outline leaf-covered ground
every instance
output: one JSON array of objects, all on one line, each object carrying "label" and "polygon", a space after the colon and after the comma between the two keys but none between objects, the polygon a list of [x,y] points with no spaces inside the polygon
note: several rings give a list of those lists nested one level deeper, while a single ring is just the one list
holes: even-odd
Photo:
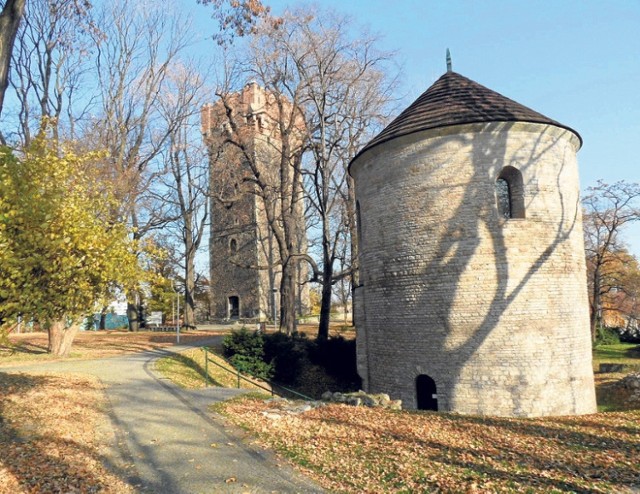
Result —
[{"label": "leaf-covered ground", "polygon": [[640,411],[604,413],[578,417],[531,419],[479,418],[440,413],[414,412],[397,412],[341,405],[330,405],[297,415],[262,413],[278,405],[260,400],[244,398],[225,403],[223,412],[234,422],[256,433],[265,446],[275,448],[302,468],[325,487],[340,492],[363,493],[396,492],[467,492],[602,492],[619,493],[640,491]]},{"label": "leaf-covered ground", "polygon": [[[84,331],[79,333],[74,340],[69,358],[81,358],[85,359],[104,358],[123,354],[139,352],[170,346],[176,344],[176,334],[161,332],[130,332],[123,330],[110,330],[106,331]],[[45,332],[33,333],[12,334],[8,337],[12,346],[0,345],[0,365],[8,365],[52,359],[53,357],[46,353],[48,338]],[[217,334],[212,332],[189,331],[180,334],[180,343],[188,343],[209,338]]]},{"label": "leaf-covered ground", "polygon": [[105,468],[103,461],[105,446],[110,441],[108,419],[104,412],[104,399],[101,386],[96,378],[56,374],[10,374],[0,373],[0,467],[0,494],[41,493],[91,493],[95,492],[120,494],[133,493],[134,489],[119,477]]},{"label": "leaf-covered ground", "polygon": [[[39,493],[125,493],[136,492],[128,485],[119,476],[106,470],[102,461],[111,426],[104,412],[105,400],[100,382],[93,377],[56,374],[9,374],[0,372],[0,494]],[[81,332],[75,339],[70,358],[100,358],[132,353],[174,345],[176,340],[175,333],[111,331]],[[52,359],[46,352],[47,333],[10,334],[11,346],[0,346],[0,365],[17,365]],[[212,332],[190,332],[181,334],[181,343],[213,337]]]},{"label": "leaf-covered ground", "polygon": [[[275,406],[256,399],[246,399],[223,404],[224,410],[234,421],[257,433],[265,446],[275,448],[299,465],[327,488],[340,492],[601,492],[640,492],[640,411],[599,414],[573,418],[527,420],[475,418],[446,414],[395,412],[333,405],[294,416],[282,413],[279,420],[267,418],[261,413]],[[17,375],[0,373],[0,494],[66,492],[128,493],[134,490],[122,480],[127,472],[116,475],[104,469],[102,462],[106,437],[99,432],[105,421],[100,384],[91,378],[54,375]],[[82,333],[72,349],[76,358],[96,358],[156,348],[174,344],[175,334],[133,333],[116,331]],[[19,350],[10,358],[7,350],[0,348],[0,364],[46,358],[46,334],[27,334],[12,338]],[[208,338],[212,333],[193,333],[182,338]]]}]

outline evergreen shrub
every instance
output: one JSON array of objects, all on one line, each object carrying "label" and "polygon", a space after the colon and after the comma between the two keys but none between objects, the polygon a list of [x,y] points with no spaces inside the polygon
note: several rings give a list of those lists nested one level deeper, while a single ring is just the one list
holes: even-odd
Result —
[{"label": "evergreen shrub", "polygon": [[620,336],[617,330],[609,328],[603,327],[599,327],[596,334],[596,339],[595,346],[604,345],[612,345],[620,343]]},{"label": "evergreen shrub", "polygon": [[276,383],[295,388],[302,393],[318,397],[323,391],[352,391],[360,388],[361,382],[357,373],[355,340],[348,340],[341,336],[330,337],[326,340],[310,340],[302,333],[295,333],[290,336],[283,333],[264,334],[257,331],[250,331],[243,327],[226,336],[223,342],[224,355],[234,367],[241,371],[263,379],[273,379]]},{"label": "evergreen shrub", "polygon": [[235,330],[224,338],[223,343],[223,354],[227,358],[236,369],[262,379],[269,379],[273,373],[273,369],[269,362],[266,362],[264,358],[264,338],[261,332],[255,331],[249,331],[245,326],[240,329]]}]

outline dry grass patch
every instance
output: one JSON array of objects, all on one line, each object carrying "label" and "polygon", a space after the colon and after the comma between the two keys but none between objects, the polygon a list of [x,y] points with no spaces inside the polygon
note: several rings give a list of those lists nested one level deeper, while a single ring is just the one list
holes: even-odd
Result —
[{"label": "dry grass patch", "polygon": [[578,417],[531,419],[482,418],[440,413],[398,412],[331,404],[296,416],[283,413],[279,421],[267,417],[261,413],[278,405],[255,399],[242,398],[222,404],[223,411],[236,423],[256,433],[265,446],[277,449],[325,487],[341,492],[364,493],[395,492],[545,492],[636,492],[640,487],[640,411],[600,414]]},{"label": "dry grass patch", "polygon": [[268,384],[262,381],[245,376],[238,385],[237,371],[218,355],[211,351],[207,352],[208,366],[205,362],[205,352],[200,348],[186,351],[157,360],[154,368],[180,387],[192,389],[201,389],[208,385],[227,388],[240,388],[265,391],[264,387],[269,388]]},{"label": "dry grass patch", "polygon": [[104,433],[108,419],[103,410],[104,404],[101,383],[95,378],[53,374],[12,374],[0,373],[0,476],[0,494],[36,493],[91,493],[95,492],[120,494],[133,493],[134,489],[116,475],[105,468],[102,462],[106,442],[111,439]]},{"label": "dry grass patch", "polygon": [[[91,359],[108,357],[151,350],[176,345],[176,334],[159,332],[130,332],[122,330],[108,330],[106,331],[83,331],[78,334],[74,341],[69,358]],[[0,345],[0,365],[11,365],[26,362],[43,361],[56,359],[46,352],[48,339],[46,332],[32,333],[12,334],[8,337],[12,346]],[[208,332],[190,331],[192,332],[181,332],[180,343],[191,343],[216,336],[216,333]]]},{"label": "dry grass patch", "polygon": [[595,373],[594,377],[596,386],[596,394],[599,412],[622,411],[629,410],[637,408],[638,404],[630,401],[629,391],[624,389],[619,386],[619,382],[628,374],[623,372],[621,373]]}]

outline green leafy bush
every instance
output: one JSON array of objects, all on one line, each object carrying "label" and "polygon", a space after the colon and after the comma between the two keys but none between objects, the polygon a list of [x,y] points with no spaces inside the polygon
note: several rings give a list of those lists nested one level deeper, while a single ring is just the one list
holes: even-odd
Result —
[{"label": "green leafy bush", "polygon": [[232,331],[229,335],[225,336],[223,343],[223,348],[224,356],[229,358],[237,354],[253,357],[262,358],[264,354],[264,341],[262,333],[255,331],[249,331],[244,325],[241,329]]},{"label": "green leafy bush", "polygon": [[241,372],[258,378],[267,380],[271,378],[273,373],[273,370],[271,365],[259,359],[240,354],[236,354],[229,358],[229,361],[234,367]]}]

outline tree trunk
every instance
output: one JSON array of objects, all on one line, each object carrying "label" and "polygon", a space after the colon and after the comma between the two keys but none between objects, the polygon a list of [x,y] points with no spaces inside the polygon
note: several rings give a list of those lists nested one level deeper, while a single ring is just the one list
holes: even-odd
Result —
[{"label": "tree trunk", "polygon": [[192,236],[189,236],[185,245],[187,253],[185,259],[185,285],[184,306],[183,313],[184,317],[183,324],[188,329],[195,329],[195,301],[194,297],[195,289],[195,256],[196,248],[192,240]]},{"label": "tree trunk", "polygon": [[267,236],[268,246],[268,271],[269,293],[269,313],[266,318],[273,318],[274,327],[276,323],[277,293],[278,289],[276,286],[276,278],[274,256],[274,251],[275,247],[273,233],[270,229]]},{"label": "tree trunk", "polygon": [[73,341],[79,329],[79,325],[73,324],[66,329],[64,320],[59,320],[48,323],[47,327],[48,335],[48,352],[56,356],[65,357],[69,354]]},{"label": "tree trunk", "polygon": [[129,331],[136,332],[140,330],[140,316],[137,305],[127,300],[127,314],[129,327]]},{"label": "tree trunk", "polygon": [[323,271],[322,286],[321,303],[319,324],[317,340],[328,340],[329,332],[331,309],[331,305],[334,259],[330,252],[331,245],[328,239],[328,222],[326,222],[326,229],[323,244]]},{"label": "tree trunk", "polygon": [[358,233],[361,227],[357,224],[360,220],[359,216],[356,212],[355,185],[352,177],[347,172],[347,210],[349,217],[350,245],[350,265],[352,270],[351,279],[352,292],[351,301],[352,325],[355,325],[356,299],[354,295],[355,289],[360,286],[359,263],[359,242]]},{"label": "tree trunk", "polygon": [[0,116],[2,111],[5,92],[8,85],[8,80],[11,56],[17,32],[24,13],[25,0],[7,0],[0,14]]},{"label": "tree trunk", "polygon": [[107,311],[108,307],[104,306],[106,307],[103,307],[100,313],[99,328],[97,329],[101,330],[105,330],[106,328],[106,321]]},{"label": "tree trunk", "polygon": [[322,220],[322,249],[323,263],[322,288],[321,305],[319,325],[317,339],[322,340],[328,339],[329,333],[332,288],[333,278],[335,244],[332,244],[331,237],[332,237],[331,226],[328,215],[323,213]]},{"label": "tree trunk", "polygon": [[291,263],[289,262],[283,264],[283,270],[281,284],[280,324],[280,327],[285,331],[287,335],[292,335],[296,330],[295,306],[296,296],[296,292],[295,279]]},{"label": "tree trunk", "polygon": [[600,311],[600,283],[599,268],[597,267],[594,272],[593,279],[592,304],[590,318],[590,327],[591,331],[592,343],[596,342]]},{"label": "tree trunk", "polygon": [[591,333],[592,343],[595,343],[597,338],[598,318],[597,314],[597,310],[594,305],[592,309],[592,311],[590,319],[590,329]]},{"label": "tree trunk", "polygon": [[330,319],[331,311],[332,283],[331,285],[331,270],[328,274],[329,278],[326,278],[327,274],[325,269],[324,279],[322,287],[321,303],[319,325],[317,339],[320,340],[327,340],[329,336]]}]

